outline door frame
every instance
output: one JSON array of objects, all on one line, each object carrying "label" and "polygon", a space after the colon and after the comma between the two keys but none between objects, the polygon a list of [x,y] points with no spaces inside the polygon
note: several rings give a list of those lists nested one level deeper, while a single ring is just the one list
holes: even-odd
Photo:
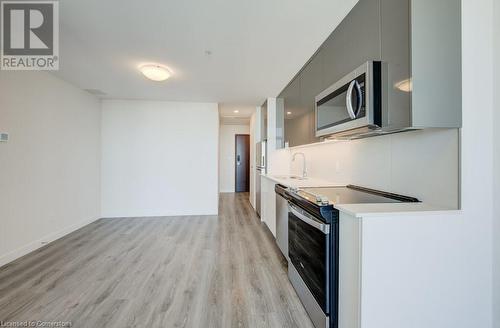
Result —
[{"label": "door frame", "polygon": [[250,153],[250,146],[251,148],[250,141],[250,134],[235,134],[234,138],[235,142],[234,153],[234,183],[234,191],[236,194],[237,190],[237,157],[236,159],[237,153],[237,137],[240,136],[248,136],[248,141],[249,139],[248,146],[248,153],[249,151],[247,170],[248,168],[248,183],[250,188],[250,166],[251,162]]}]

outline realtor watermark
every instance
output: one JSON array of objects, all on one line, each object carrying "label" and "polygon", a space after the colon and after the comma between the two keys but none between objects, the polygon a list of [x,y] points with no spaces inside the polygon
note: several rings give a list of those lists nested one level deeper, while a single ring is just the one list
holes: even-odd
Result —
[{"label": "realtor watermark", "polygon": [[58,1],[18,1],[0,1],[0,35],[0,69],[5,70],[59,70],[59,14]]}]

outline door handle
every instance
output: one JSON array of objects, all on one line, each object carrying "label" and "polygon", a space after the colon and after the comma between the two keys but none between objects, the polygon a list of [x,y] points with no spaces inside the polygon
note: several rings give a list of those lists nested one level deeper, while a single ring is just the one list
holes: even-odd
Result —
[{"label": "door handle", "polygon": [[[357,80],[353,80],[350,84],[347,92],[346,99],[346,105],[349,116],[352,119],[356,119],[357,115],[358,115],[362,105],[362,94],[360,85]],[[352,94],[354,90],[356,92],[357,104],[356,109],[353,108],[352,99]]]},{"label": "door handle", "polygon": [[238,166],[241,165],[240,159],[240,155],[237,155],[237,164]]},{"label": "door handle", "polygon": [[294,206],[289,203],[288,208],[289,206],[289,210],[293,215],[307,224],[315,228],[325,234],[329,234],[330,232],[330,225],[321,223],[317,221],[317,220],[306,215],[300,210]]}]

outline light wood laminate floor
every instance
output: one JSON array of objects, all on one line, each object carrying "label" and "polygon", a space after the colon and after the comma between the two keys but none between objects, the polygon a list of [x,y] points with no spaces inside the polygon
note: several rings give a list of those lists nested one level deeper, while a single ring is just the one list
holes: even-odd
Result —
[{"label": "light wood laminate floor", "polygon": [[274,243],[249,204],[247,193],[235,194],[220,194],[219,216],[106,219],[99,220],[18,260],[0,268],[0,321],[40,320],[45,321],[71,321],[73,327],[291,327],[309,328],[312,324],[288,280],[284,261]]}]

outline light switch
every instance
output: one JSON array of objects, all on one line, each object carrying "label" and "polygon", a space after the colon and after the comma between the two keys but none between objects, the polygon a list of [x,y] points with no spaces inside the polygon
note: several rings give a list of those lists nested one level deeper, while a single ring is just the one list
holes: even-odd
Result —
[{"label": "light switch", "polygon": [[7,133],[0,133],[0,142],[7,142],[9,139],[9,134]]}]

